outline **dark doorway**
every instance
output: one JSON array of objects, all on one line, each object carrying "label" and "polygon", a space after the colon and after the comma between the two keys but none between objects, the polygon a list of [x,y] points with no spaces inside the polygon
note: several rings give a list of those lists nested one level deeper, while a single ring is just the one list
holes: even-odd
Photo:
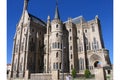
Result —
[{"label": "dark doorway", "polygon": [[96,68],[100,68],[101,66],[101,62],[97,61],[94,63],[94,67]]}]

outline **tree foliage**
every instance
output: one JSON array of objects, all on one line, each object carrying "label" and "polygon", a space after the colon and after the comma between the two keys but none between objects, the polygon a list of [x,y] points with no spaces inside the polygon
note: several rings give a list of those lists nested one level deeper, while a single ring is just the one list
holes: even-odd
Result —
[{"label": "tree foliage", "polygon": [[72,69],[72,77],[75,78],[76,76],[76,70],[74,69]]},{"label": "tree foliage", "polygon": [[91,74],[91,73],[87,68],[84,73],[85,77],[86,78],[90,78]]}]

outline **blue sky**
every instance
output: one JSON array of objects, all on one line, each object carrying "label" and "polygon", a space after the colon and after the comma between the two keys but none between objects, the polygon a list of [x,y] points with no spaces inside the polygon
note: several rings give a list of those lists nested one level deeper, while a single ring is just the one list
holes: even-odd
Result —
[{"label": "blue sky", "polygon": [[[98,15],[101,22],[102,33],[104,41],[105,46],[109,51],[111,61],[113,64],[113,1],[111,0],[58,0],[58,2],[60,17],[62,21],[66,21],[68,18],[69,17],[73,18],[82,15],[85,19],[87,21],[95,18],[96,15]],[[24,0],[7,0],[7,63],[11,63],[12,54],[13,40],[14,35],[16,30],[16,25],[18,22],[20,18],[22,13],[23,5]],[[45,21],[47,20],[47,16],[50,15],[52,20],[54,18],[55,8],[56,0],[29,0],[28,11],[30,13]]]}]

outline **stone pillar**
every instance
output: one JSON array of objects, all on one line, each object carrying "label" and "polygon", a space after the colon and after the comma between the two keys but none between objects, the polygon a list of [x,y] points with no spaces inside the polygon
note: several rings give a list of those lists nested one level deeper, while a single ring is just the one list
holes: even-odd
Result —
[{"label": "stone pillar", "polygon": [[95,80],[106,80],[106,76],[105,71],[103,68],[96,68],[95,71]]},{"label": "stone pillar", "polygon": [[25,80],[31,79],[30,78],[30,74],[29,70],[26,70],[25,73]]},{"label": "stone pillar", "polygon": [[55,70],[53,71],[52,72],[52,80],[59,80],[60,76],[59,74],[59,70]]}]

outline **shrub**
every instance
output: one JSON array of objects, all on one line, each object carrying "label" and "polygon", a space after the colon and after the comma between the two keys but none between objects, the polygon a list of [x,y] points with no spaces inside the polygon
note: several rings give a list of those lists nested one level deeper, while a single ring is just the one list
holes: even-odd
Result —
[{"label": "shrub", "polygon": [[87,68],[84,73],[85,77],[86,78],[90,78],[91,74],[91,73]]},{"label": "shrub", "polygon": [[72,77],[75,78],[76,76],[76,70],[74,69],[72,69]]}]

